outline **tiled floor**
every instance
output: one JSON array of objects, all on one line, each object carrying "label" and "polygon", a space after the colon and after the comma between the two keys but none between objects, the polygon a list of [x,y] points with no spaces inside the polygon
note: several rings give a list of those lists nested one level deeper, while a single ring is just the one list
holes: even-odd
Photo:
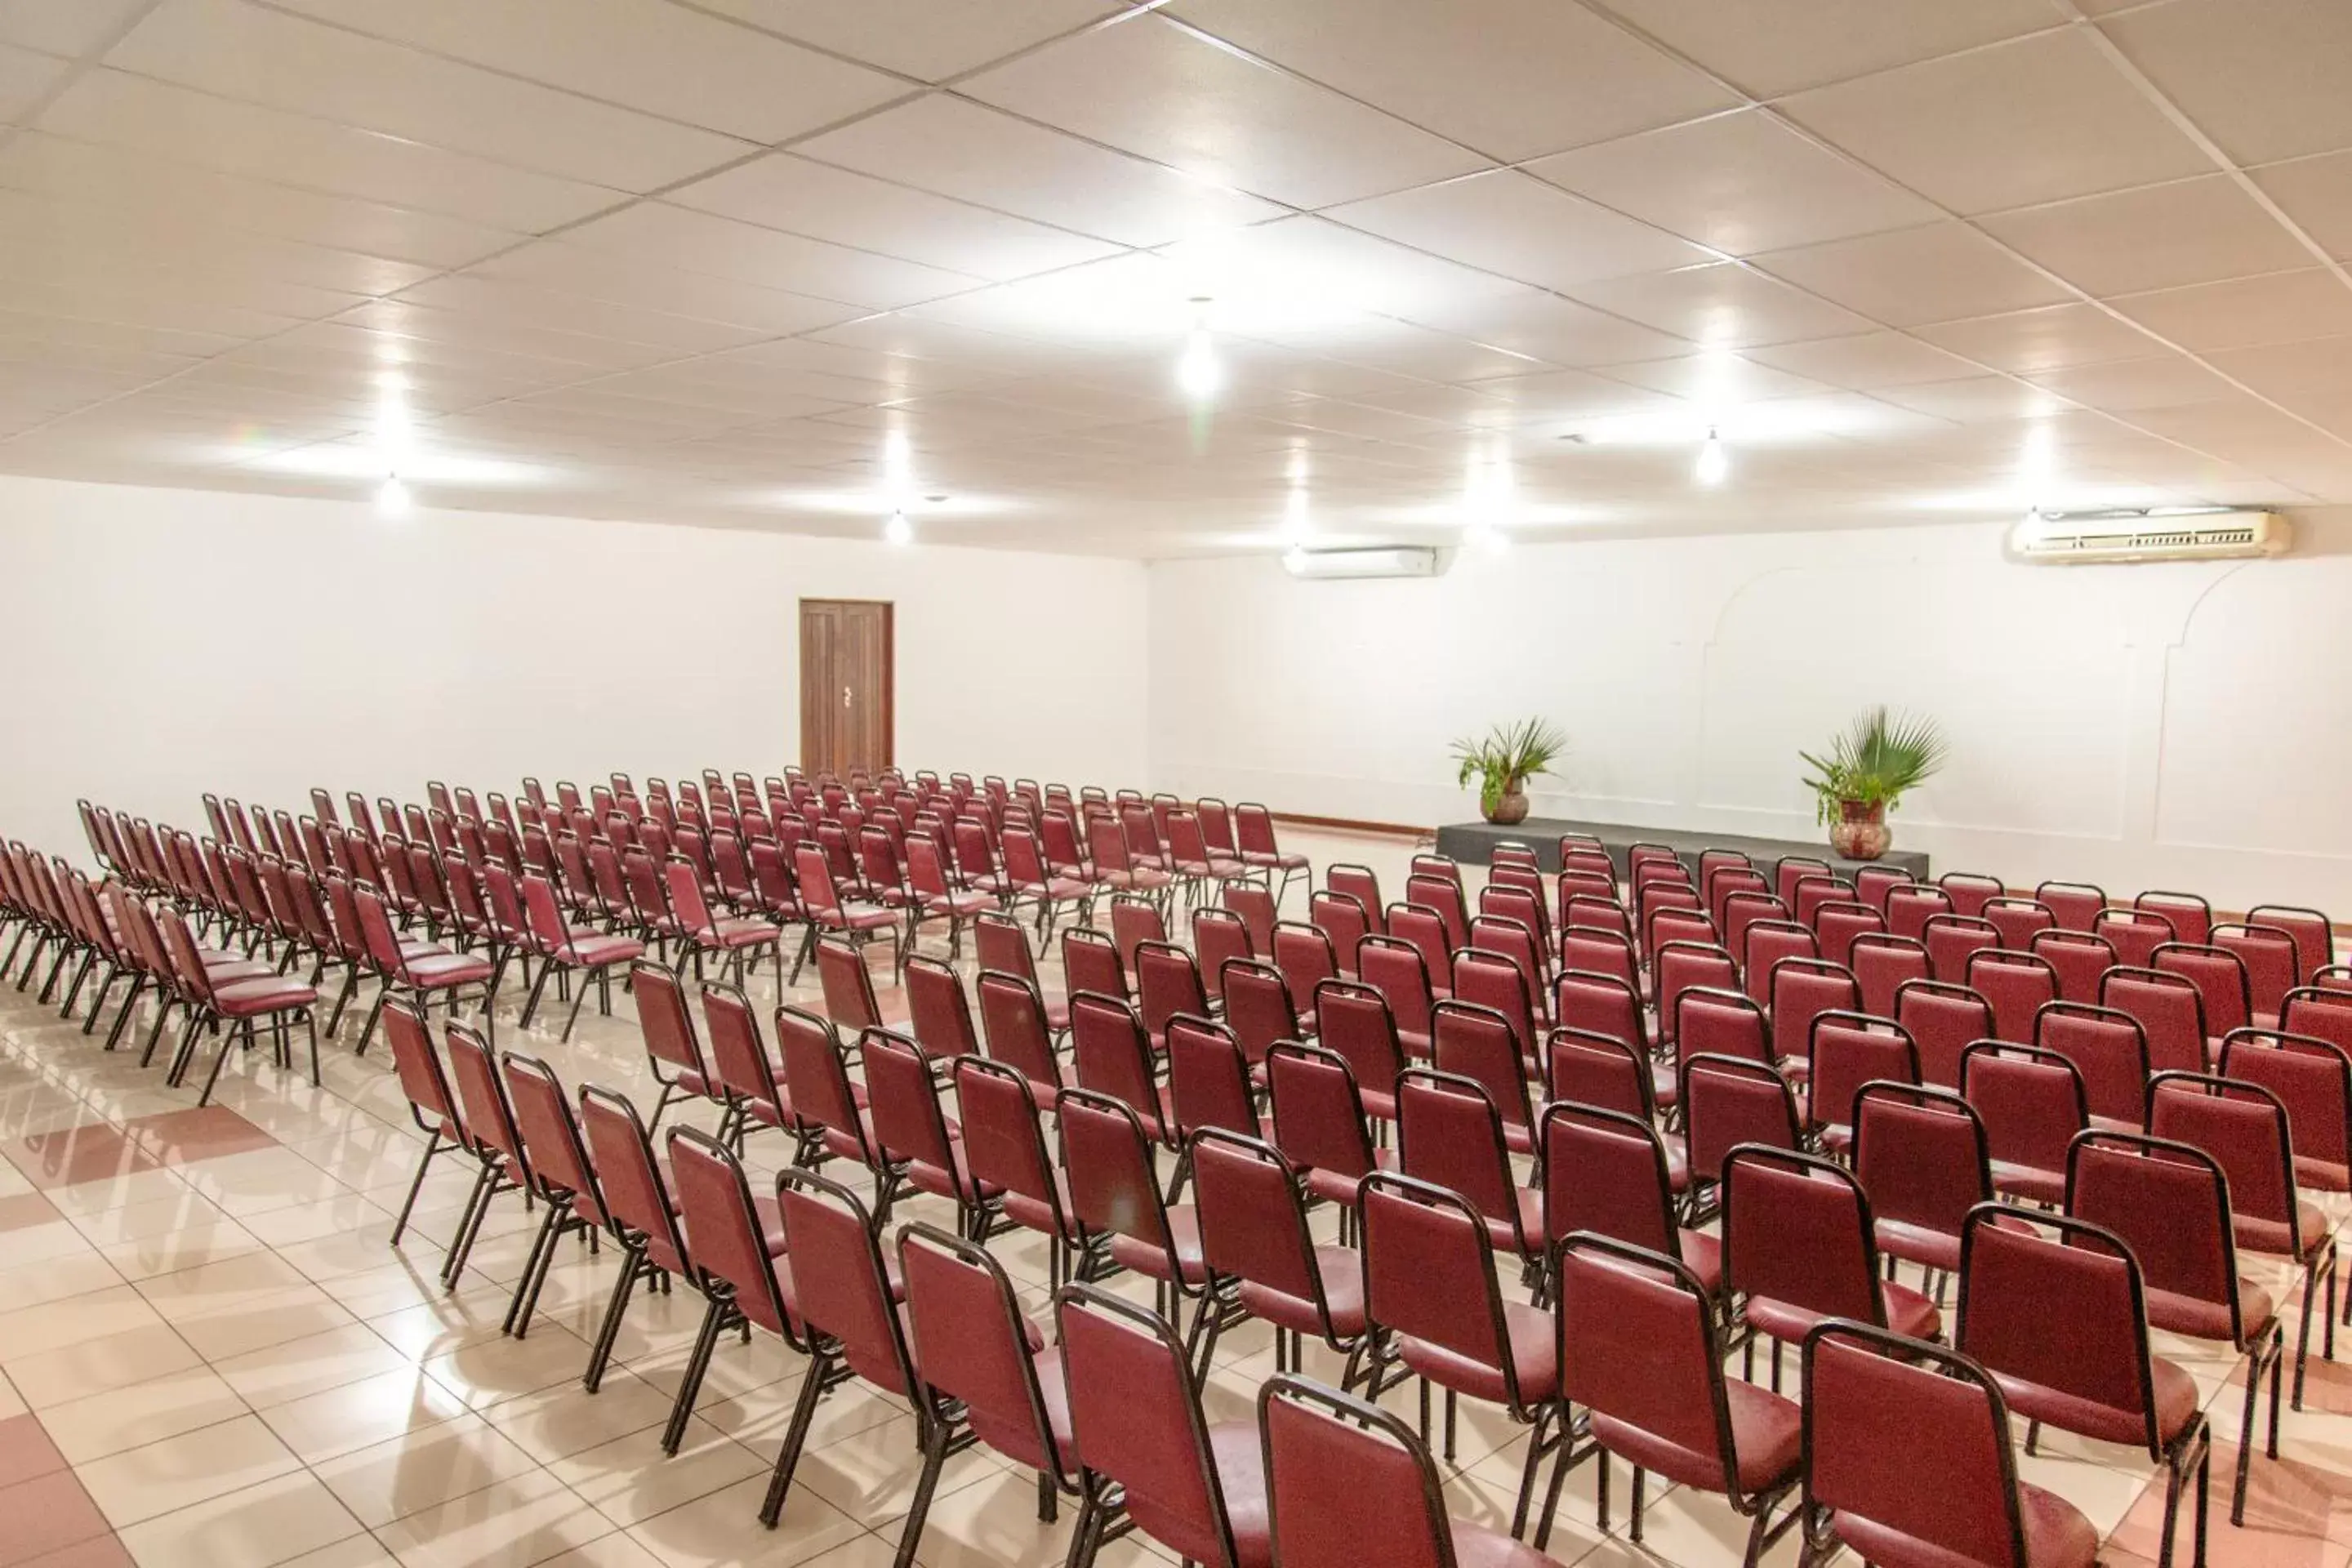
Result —
[{"label": "tiled floor", "polygon": [[[611,1276],[612,1256],[568,1247],[525,1341],[499,1332],[531,1226],[517,1197],[499,1200],[459,1289],[444,1292],[435,1277],[467,1180],[453,1164],[429,1177],[404,1246],[388,1247],[392,1221],[422,1148],[380,1043],[364,1060],[352,1054],[354,1021],[324,1050],[325,1087],[274,1070],[262,1052],[232,1065],[210,1110],[18,994],[0,993],[0,1568],[447,1565],[643,1568],[726,1563],[877,1568],[890,1561],[918,1464],[905,1406],[847,1386],[824,1405],[780,1529],[764,1531],[754,1517],[797,1389],[801,1361],[770,1339],[722,1343],[681,1453],[665,1460],[656,1444],[699,1312],[692,1293],[637,1298],[603,1391],[586,1395],[578,1382]],[[2256,1461],[2245,1529],[2225,1524],[2238,1420],[2231,1362],[2202,1344],[2159,1338],[2158,1350],[2189,1366],[2210,1403],[2216,1435],[2213,1558],[2229,1568],[2342,1568],[2352,1555],[2352,1366],[2313,1362],[2309,1409],[2286,1415],[2284,1458]],[[949,1466],[918,1559],[929,1568],[1061,1563],[1071,1525],[1036,1522],[1033,1479],[978,1451]],[[1690,1568],[1737,1563],[1743,1528],[1720,1500],[1675,1489],[1654,1498],[1642,1547],[1599,1532],[1590,1466],[1580,1468],[1551,1548],[1560,1562],[1605,1568],[1646,1557]],[[2142,1454],[2061,1436],[2021,1469],[2081,1506],[2108,1538],[2108,1563],[2152,1562],[2162,1499]],[[625,999],[614,1020],[585,1016],[571,1046],[501,1019],[499,1043],[543,1054],[572,1085],[591,1079],[652,1100],[642,1048]],[[1466,1406],[1447,1493],[1457,1512],[1507,1524],[1523,1436],[1500,1416]],[[1207,1394],[1213,1417],[1241,1416],[1273,1360],[1262,1331],[1227,1335]],[[1293,835],[1316,859],[1365,860],[1399,888],[1409,847],[1401,839]],[[1043,1248],[1011,1237],[995,1244],[1043,1315]],[[1164,1554],[1133,1538],[1105,1552],[1106,1568],[1161,1562]],[[752,1141],[752,1165],[772,1169],[775,1141]],[[1316,1349],[1308,1371],[1336,1379],[1338,1360]],[[1769,1561],[1787,1568],[1797,1550],[1784,1540]]]}]

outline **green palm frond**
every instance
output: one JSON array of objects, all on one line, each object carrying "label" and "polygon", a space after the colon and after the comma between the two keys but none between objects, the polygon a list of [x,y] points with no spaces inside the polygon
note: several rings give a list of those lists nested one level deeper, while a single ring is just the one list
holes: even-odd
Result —
[{"label": "green palm frond", "polygon": [[1938,723],[1929,717],[1891,711],[1882,704],[1862,712],[1832,743],[1825,756],[1801,751],[1798,755],[1814,773],[1803,782],[1816,793],[1818,818],[1824,824],[1835,818],[1843,802],[1852,800],[1896,809],[1901,796],[1938,772],[1948,759],[1948,743]]},{"label": "green palm frond", "polygon": [[1502,795],[1528,778],[1551,772],[1551,764],[1567,750],[1567,737],[1559,728],[1542,718],[1531,717],[1518,721],[1496,725],[1484,739],[1459,738],[1452,745],[1451,753],[1459,763],[1457,784],[1466,787],[1474,777],[1481,780],[1482,804],[1490,811]]}]

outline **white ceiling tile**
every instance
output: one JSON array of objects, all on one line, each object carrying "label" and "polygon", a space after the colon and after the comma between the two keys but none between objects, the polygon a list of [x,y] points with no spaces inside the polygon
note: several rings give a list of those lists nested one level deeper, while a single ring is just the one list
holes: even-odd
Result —
[{"label": "white ceiling tile", "polygon": [[152,155],[172,165],[193,164],[253,178],[457,216],[478,223],[539,232],[578,218],[623,199],[610,188],[555,177],[413,142],[231,100],[110,69],[97,69],[76,80],[40,117],[41,129]]},{"label": "white ceiling tile", "polygon": [[69,67],[67,60],[0,43],[0,126],[12,122],[26,115],[64,76]]},{"label": "white ceiling tile", "polygon": [[942,5],[929,0],[700,0],[706,9],[735,16],[782,36],[926,80],[941,80],[1123,10],[1121,0],[1024,0],[1017,6],[978,3]]},{"label": "white ceiling tile", "polygon": [[[1329,309],[1412,317],[1420,310],[1521,294],[1518,285],[1444,257],[1433,256],[1318,217],[1302,216],[1261,226],[1226,237],[1195,254],[1180,248],[1170,257],[1178,272],[1197,281],[1202,291],[1238,306],[1256,294],[1270,300],[1270,335],[1280,335],[1287,310]],[[1236,322],[1234,331],[1253,330]]]},{"label": "white ceiling tile", "polygon": [[[698,353],[741,345],[765,334],[762,330],[733,326],[635,308],[525,284],[460,276],[435,279],[405,292],[396,303],[422,305],[435,310],[460,313],[502,325],[686,353]],[[642,356],[628,354],[625,363],[646,363]],[[572,357],[552,353],[550,357]]]},{"label": "white ceiling tile", "polygon": [[636,110],[763,143],[784,140],[877,105],[908,90],[906,84],[885,75],[662,0],[404,0],[390,6],[374,0],[278,0],[284,6],[345,26]]},{"label": "white ceiling tile", "polygon": [[934,94],[872,116],[797,145],[794,152],[811,158],[1121,244],[1150,246],[1281,216],[1285,208],[1121,153],[1113,151],[958,98]]},{"label": "white ceiling tile", "polygon": [[2256,163],[2352,146],[2352,9],[2333,0],[2174,0],[2107,17],[2099,25],[2123,53],[2225,152],[2241,163]]},{"label": "white ceiling tile", "polygon": [[2237,396],[2236,389],[2212,371],[2182,354],[2168,354],[2156,358],[2125,361],[2034,373],[2029,380],[2087,407],[2116,413],[2224,400]]},{"label": "white ceiling tile", "polygon": [[668,202],[758,225],[999,280],[1023,277],[1112,255],[1117,246],[789,154],[780,153],[743,164],[667,194]]},{"label": "white ceiling tile", "polygon": [[2163,347],[2138,330],[2092,304],[2073,303],[1946,322],[1919,329],[1918,336],[1935,345],[1998,370],[2024,374],[2083,364],[2147,357]]},{"label": "white ceiling tile", "polygon": [[2069,293],[1965,225],[1945,223],[1759,256],[1753,262],[1769,272],[1887,324],[1899,327],[2029,307],[2066,299]]},{"label": "white ceiling tile", "polygon": [[1710,254],[1664,232],[1515,171],[1498,170],[1327,209],[1327,218],[1528,283],[1557,288],[1600,279],[1665,269],[1708,260]]},{"label": "white ceiling tile", "polygon": [[1828,384],[1735,354],[1708,353],[1639,363],[1607,366],[1601,374],[1672,395],[1711,405],[1819,395],[1832,390]]},{"label": "white ceiling tile", "polygon": [[1478,390],[1509,401],[1547,418],[1565,421],[1609,417],[1682,406],[1680,401],[1664,394],[1610,377],[1572,370],[1547,372],[1481,382]]},{"label": "white ceiling tile", "polygon": [[110,39],[148,0],[0,0],[0,40],[60,57],[79,57]]},{"label": "white ceiling tile", "polygon": [[1885,402],[1940,418],[1969,424],[2002,423],[2045,416],[2068,405],[2055,395],[2006,376],[1987,374],[1948,381],[1883,389],[1873,395]]},{"label": "white ceiling tile", "polygon": [[518,233],[428,212],[205,171],[104,145],[27,132],[0,145],[0,186],[139,212],[158,220],[239,230],[438,268],[461,266],[520,240]]},{"label": "white ceiling tile", "polygon": [[1733,349],[1866,331],[1873,323],[1834,304],[1812,298],[1747,266],[1728,262],[1583,285],[1570,291],[1580,300],[1693,342]]},{"label": "white ceiling tile", "polygon": [[107,56],[110,65],[240,100],[624,190],[645,191],[673,182],[748,149],[738,140],[616,108],[236,0],[166,0]]},{"label": "white ceiling tile", "polygon": [[1275,200],[1311,208],[1398,189],[1483,168],[1486,160],[1407,123],[1226,49],[1154,16],[1145,16],[1061,42],[961,82],[958,89],[975,99],[1167,163],[1175,169]]},{"label": "white ceiling tile", "polygon": [[1930,205],[1803,137],[1768,113],[1751,110],[1711,117],[1536,161],[1526,172],[1725,254],[1737,256],[1921,224],[1938,216]]},{"label": "white ceiling tile", "polygon": [[2193,352],[2284,342],[2310,337],[2352,334],[2352,287],[2331,269],[2311,268],[2116,298],[2108,303],[2157,335]]},{"label": "white ceiling tile", "polygon": [[537,241],[468,270],[467,277],[514,282],[665,314],[727,323],[764,333],[798,332],[855,318],[862,308],[667,267],[624,259],[558,241]]},{"label": "white ceiling tile", "polygon": [[1984,229],[2086,292],[2102,297],[2292,269],[2317,259],[2227,176],[2215,175],[1980,218]]},{"label": "white ceiling tile", "polygon": [[2338,260],[2352,260],[2352,150],[2278,163],[2250,171],[2250,177],[2315,242]]},{"label": "white ceiling tile", "polygon": [[[436,268],[215,226],[200,215],[169,213],[152,206],[79,205],[12,190],[0,190],[0,268],[58,268],[69,275],[89,259],[106,262],[127,257],[166,258],[173,268],[205,274],[291,283],[352,295],[382,296],[423,280]],[[322,313],[337,305],[323,297],[315,302]]]},{"label": "white ceiling tile", "polygon": [[1291,350],[1373,370],[1433,381],[1455,382],[1520,374],[1538,368],[1537,362],[1459,337],[1395,320],[1370,317],[1291,332],[1265,335]]},{"label": "white ceiling tile", "polygon": [[[29,248],[13,253],[0,252],[0,278],[13,289],[55,289],[62,296],[151,302],[167,310],[182,307],[237,312],[255,323],[288,324],[334,313],[364,302],[359,295],[231,273],[210,274],[189,269],[145,265],[139,260],[83,254],[60,256]],[[116,317],[99,311],[100,319],[172,324],[167,316]],[[233,335],[258,335],[248,330]]]},{"label": "white ceiling tile", "polygon": [[875,309],[889,309],[978,287],[980,279],[649,201],[579,226],[564,237],[570,243],[656,266],[673,267]]},{"label": "white ceiling tile", "polygon": [[1435,301],[1403,313],[1415,323],[1555,365],[1589,366],[1671,356],[1690,347],[1685,341],[1561,297],[1532,289],[1475,300]]},{"label": "white ceiling tile", "polygon": [[1976,373],[1976,365],[1902,332],[1878,331],[1750,349],[1746,357],[1771,366],[1832,384],[1862,391],[1958,378]]},{"label": "white ceiling tile", "polygon": [[1171,13],[1221,37],[1389,112],[1500,160],[1517,161],[1731,107],[1734,96],[1689,68],[1589,11],[1550,0],[1455,0],[1435,6],[1420,0],[1307,0],[1279,5],[1255,0],[1178,0]]},{"label": "white ceiling tile", "polygon": [[1972,0],[1957,5],[1947,0],[1748,0],[1734,5],[1717,0],[1598,0],[1604,7],[1754,95],[1768,98],[2053,27],[2057,19],[2043,0]]},{"label": "white ceiling tile", "polygon": [[2295,406],[2315,401],[2352,405],[2352,338],[2318,338],[2299,342],[2221,351],[2205,356],[2211,365],[2252,388],[2256,394]]},{"label": "white ceiling tile", "polygon": [[2210,162],[2078,31],[2042,34],[1874,75],[1790,98],[1780,106],[1791,119],[1898,181],[1960,215],[2016,207],[2204,173]]}]

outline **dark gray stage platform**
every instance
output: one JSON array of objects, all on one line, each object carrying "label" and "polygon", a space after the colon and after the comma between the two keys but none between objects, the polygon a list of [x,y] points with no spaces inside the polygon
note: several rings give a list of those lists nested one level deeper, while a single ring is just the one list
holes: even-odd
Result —
[{"label": "dark gray stage platform", "polygon": [[1790,855],[1810,856],[1828,861],[1842,875],[1849,877],[1864,865],[1878,864],[1898,868],[1924,881],[1930,877],[1929,857],[1924,852],[1893,848],[1877,862],[1850,861],[1833,854],[1823,837],[1813,840],[1785,841],[1720,833],[1681,831],[1612,824],[1531,817],[1509,827],[1479,822],[1444,826],[1438,830],[1436,852],[1464,862],[1485,865],[1496,844],[1517,842],[1532,847],[1546,872],[1559,868],[1558,836],[1571,832],[1596,836],[1607,849],[1622,879],[1626,873],[1628,846],[1637,842],[1671,846],[1696,877],[1698,856],[1706,848],[1737,849],[1761,862]]}]

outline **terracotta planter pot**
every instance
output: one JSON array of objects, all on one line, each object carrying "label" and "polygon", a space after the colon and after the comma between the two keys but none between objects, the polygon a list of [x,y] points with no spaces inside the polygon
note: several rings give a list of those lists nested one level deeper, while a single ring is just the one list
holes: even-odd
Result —
[{"label": "terracotta planter pot", "polygon": [[1841,801],[1841,818],[1830,826],[1829,837],[1832,847],[1843,858],[1855,860],[1875,860],[1884,855],[1891,846],[1892,834],[1885,823],[1885,803],[1868,804],[1856,800]]},{"label": "terracotta planter pot", "polygon": [[1529,802],[1521,785],[1514,784],[1506,789],[1491,809],[1482,810],[1487,822],[1502,826],[1515,825],[1524,820],[1529,813]]}]

